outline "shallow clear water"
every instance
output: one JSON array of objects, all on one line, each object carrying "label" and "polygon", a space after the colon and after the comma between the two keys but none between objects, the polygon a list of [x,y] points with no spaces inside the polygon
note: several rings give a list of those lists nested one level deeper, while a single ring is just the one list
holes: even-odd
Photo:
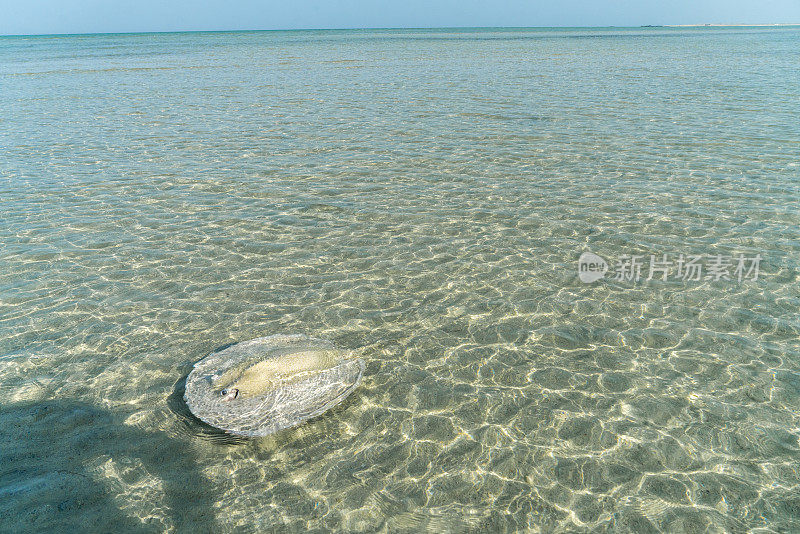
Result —
[{"label": "shallow clear water", "polygon": [[[160,34],[0,38],[0,520],[3,531],[41,531],[61,527],[140,531],[422,531],[603,530],[626,531],[800,530],[800,77],[800,28],[663,29],[351,31]],[[179,395],[192,363],[224,344],[277,333],[305,333],[360,351],[367,364],[361,388],[333,411],[293,430],[260,440],[228,440],[189,417]],[[578,279],[577,259],[587,249],[612,261],[622,254],[762,255],[758,280],[612,280],[584,284]]]}]

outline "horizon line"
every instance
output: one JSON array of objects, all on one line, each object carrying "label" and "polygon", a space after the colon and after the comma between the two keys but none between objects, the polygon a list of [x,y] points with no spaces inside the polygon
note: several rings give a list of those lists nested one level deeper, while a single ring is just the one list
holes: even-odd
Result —
[{"label": "horizon line", "polygon": [[561,25],[551,26],[461,26],[375,27],[305,28],[261,29],[227,29],[205,30],[194,29],[190,30],[152,30],[130,31],[94,32],[28,34],[20,33],[0,34],[0,37],[57,37],[80,36],[118,35],[167,34],[200,33],[245,33],[268,32],[297,32],[320,31],[349,31],[362,30],[366,31],[385,30],[436,30],[503,29],[548,29],[553,28],[566,29],[570,28],[579,29],[622,28],[628,29],[635,28],[691,28],[698,27],[702,28],[749,27],[767,27],[800,26],[800,22],[783,23],[707,23],[685,24],[652,24],[629,26],[600,25],[594,26],[565,26]]}]

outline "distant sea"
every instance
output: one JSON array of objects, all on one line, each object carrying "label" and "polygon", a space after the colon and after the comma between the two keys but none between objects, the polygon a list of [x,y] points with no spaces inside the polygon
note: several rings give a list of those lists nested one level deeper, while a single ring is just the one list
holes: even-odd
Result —
[{"label": "distant sea", "polygon": [[[0,37],[0,530],[8,532],[83,531],[275,532],[552,532],[787,532],[800,530],[800,33],[797,27],[621,28],[371,30]],[[359,352],[367,364],[362,385],[343,405],[297,428],[255,441],[230,438],[192,418],[182,400],[182,384],[193,363],[225,344],[278,333],[304,333]],[[599,280],[584,282],[577,261],[590,252]]]}]

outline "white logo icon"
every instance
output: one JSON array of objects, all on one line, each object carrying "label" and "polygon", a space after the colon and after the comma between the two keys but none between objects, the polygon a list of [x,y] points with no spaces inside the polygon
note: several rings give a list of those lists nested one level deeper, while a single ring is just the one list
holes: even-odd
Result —
[{"label": "white logo icon", "polygon": [[608,269],[608,264],[603,258],[591,252],[583,252],[579,258],[578,263],[578,271],[579,279],[585,283],[592,283],[603,278]]}]

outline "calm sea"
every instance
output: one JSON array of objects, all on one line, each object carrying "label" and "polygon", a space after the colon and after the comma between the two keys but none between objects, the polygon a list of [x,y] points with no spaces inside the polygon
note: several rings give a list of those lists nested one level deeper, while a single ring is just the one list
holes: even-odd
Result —
[{"label": "calm sea", "polygon": [[[145,34],[0,38],[0,531],[60,531],[322,532],[695,531],[800,531],[800,27],[726,28],[391,30]],[[361,353],[367,364],[363,384],[344,404],[298,428],[259,440],[229,439],[191,418],[181,400],[182,382],[193,363],[221,345],[277,333],[319,336]],[[595,270],[579,273],[578,258],[596,253]]]}]

